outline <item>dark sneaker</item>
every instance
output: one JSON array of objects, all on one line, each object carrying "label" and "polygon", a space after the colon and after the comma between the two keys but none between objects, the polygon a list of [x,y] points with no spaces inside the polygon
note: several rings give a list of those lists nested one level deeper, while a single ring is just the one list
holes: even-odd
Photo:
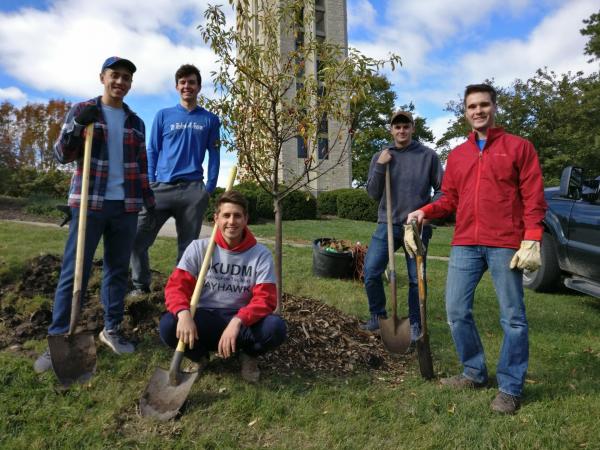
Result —
[{"label": "dark sneaker", "polygon": [[150,293],[150,289],[146,287],[142,287],[144,288],[136,288],[129,292],[128,295],[128,296],[137,297],[144,296]]},{"label": "dark sneaker", "polygon": [[52,364],[51,357],[49,349],[47,349],[35,360],[33,367],[35,372],[39,374],[47,371],[52,368]]},{"label": "dark sneaker", "polygon": [[497,395],[491,404],[491,409],[495,412],[506,414],[513,414],[520,408],[521,402],[520,397],[507,394],[503,392],[499,391]]},{"label": "dark sneaker", "polygon": [[454,376],[440,379],[440,384],[454,389],[476,389],[483,388],[487,386],[487,382],[479,383],[474,381],[466,377],[462,374]]},{"label": "dark sneaker", "polygon": [[99,340],[112,349],[116,354],[120,355],[122,354],[133,353],[135,349],[132,343],[131,343],[124,338],[120,332],[120,329],[107,330],[104,328],[99,335]]},{"label": "dark sneaker", "polygon": [[244,380],[250,383],[258,383],[260,376],[260,370],[258,366],[258,361],[256,357],[253,357],[243,352],[240,352],[241,370],[241,375]]},{"label": "dark sneaker", "polygon": [[386,316],[380,316],[376,314],[372,314],[370,318],[366,323],[362,324],[360,324],[360,329],[365,330],[363,331],[378,332],[379,330],[379,317],[386,318]]}]

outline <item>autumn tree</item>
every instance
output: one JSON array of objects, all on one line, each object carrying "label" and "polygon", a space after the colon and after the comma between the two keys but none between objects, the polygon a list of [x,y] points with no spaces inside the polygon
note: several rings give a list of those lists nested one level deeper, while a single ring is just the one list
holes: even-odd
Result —
[{"label": "autumn tree", "polygon": [[[278,292],[278,307],[281,307],[282,283],[282,200],[292,192],[307,188],[314,180],[327,174],[341,164],[350,164],[350,125],[353,121],[351,104],[364,96],[371,76],[387,62],[393,66],[401,61],[393,54],[386,60],[376,60],[322,38],[315,33],[315,2],[302,0],[258,0],[251,6],[248,0],[228,1],[235,8],[236,26],[228,26],[222,7],[210,5],[205,14],[206,23],[200,27],[202,37],[216,55],[219,66],[212,76],[217,98],[205,101],[221,118],[224,130],[223,143],[228,149],[237,153],[238,163],[246,176],[251,178],[272,198],[275,220],[275,264]],[[284,148],[289,141],[302,143],[304,155],[302,163],[291,168],[284,164]],[[324,125],[328,126],[327,135],[334,138],[321,139]],[[281,42],[293,42],[289,49]]]},{"label": "autumn tree", "polygon": [[16,142],[15,119],[15,107],[9,102],[5,101],[0,104],[0,168],[14,169],[17,165],[15,148]]},{"label": "autumn tree", "polygon": [[29,167],[44,171],[54,169],[56,165],[53,155],[53,145],[59,134],[63,119],[70,107],[69,103],[63,100],[50,100],[47,104],[39,103],[30,103],[18,108],[7,102],[0,104],[0,156],[2,156],[2,164],[11,167]]}]

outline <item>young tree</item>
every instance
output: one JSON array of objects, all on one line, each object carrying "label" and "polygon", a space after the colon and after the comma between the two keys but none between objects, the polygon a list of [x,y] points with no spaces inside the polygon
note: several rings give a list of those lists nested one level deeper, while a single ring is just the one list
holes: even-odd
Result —
[{"label": "young tree", "polygon": [[[350,164],[349,129],[353,119],[350,104],[363,97],[371,75],[388,62],[394,67],[401,60],[394,54],[386,60],[372,59],[353,49],[348,49],[317,36],[314,25],[314,1],[298,0],[257,0],[251,7],[248,0],[229,0],[236,13],[236,25],[228,28],[223,10],[218,6],[209,6],[205,13],[206,23],[200,27],[202,37],[218,57],[219,67],[212,75],[218,98],[206,101],[211,109],[220,115],[224,130],[224,144],[230,151],[236,151],[241,169],[272,197],[275,219],[275,261],[278,291],[278,307],[281,307],[282,285],[282,199],[294,191],[305,188],[316,179],[335,169],[339,164]],[[283,164],[285,144],[298,140],[303,143],[306,154],[302,164],[292,168]],[[328,126],[328,139],[320,139],[324,123]],[[296,43],[287,47],[284,42]]]}]

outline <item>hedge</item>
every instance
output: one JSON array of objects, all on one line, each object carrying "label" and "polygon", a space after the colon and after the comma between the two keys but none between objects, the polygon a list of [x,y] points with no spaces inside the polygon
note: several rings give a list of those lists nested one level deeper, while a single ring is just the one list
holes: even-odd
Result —
[{"label": "hedge", "polygon": [[28,167],[13,169],[2,168],[0,171],[0,194],[15,197],[27,198],[33,195],[55,198],[64,198],[66,200],[70,184],[71,172],[55,170],[41,171]]},{"label": "hedge", "polygon": [[360,220],[364,221],[377,222],[378,203],[369,197],[366,191],[362,189],[347,189],[337,195],[337,207],[338,217],[354,220]]},{"label": "hedge", "polygon": [[349,191],[353,191],[355,189],[347,188],[345,189],[338,189],[319,193],[317,200],[317,210],[319,215],[331,215],[338,216],[337,203],[337,199],[340,193]]}]

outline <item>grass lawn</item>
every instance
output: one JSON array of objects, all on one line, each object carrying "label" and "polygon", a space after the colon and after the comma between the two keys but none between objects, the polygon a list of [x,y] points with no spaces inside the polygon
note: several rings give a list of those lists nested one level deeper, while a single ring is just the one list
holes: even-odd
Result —
[{"label": "grass lawn", "polygon": [[[493,414],[488,408],[496,389],[461,392],[449,391],[420,378],[416,362],[399,386],[366,374],[338,378],[308,373],[285,376],[269,373],[258,386],[246,385],[230,366],[214,363],[192,388],[184,413],[178,420],[161,424],[138,416],[136,403],[156,366],[167,367],[172,353],[159,345],[156,334],[145,337],[134,356],[118,357],[98,344],[98,372],[89,385],[76,386],[65,393],[59,393],[53,373],[37,376],[31,368],[33,357],[3,349],[0,354],[0,449],[72,448],[238,448],[447,449],[561,449],[600,448],[600,338],[600,300],[568,292],[546,295],[526,291],[530,336],[530,365],[523,408],[517,415],[506,417]],[[361,283],[315,278],[311,272],[311,249],[285,245],[284,250],[284,291],[298,295],[317,298],[364,319],[367,315],[366,299]],[[0,280],[15,280],[27,259],[45,252],[61,254],[67,231],[0,222]],[[429,316],[434,367],[438,375],[456,374],[459,369],[445,317],[443,301],[447,262],[433,259],[428,262]],[[284,238],[306,243],[317,237],[337,237],[367,243],[375,225],[342,220],[285,222]],[[491,371],[494,375],[502,335],[498,320],[496,300],[490,278],[486,275],[478,287],[475,312]],[[175,240],[160,238],[150,252],[154,268],[168,274],[175,259]],[[451,230],[441,228],[435,231],[429,254],[447,257]],[[403,258],[398,257],[399,293],[403,299],[406,292]],[[252,226],[259,236],[273,237],[272,225]],[[45,341],[28,341],[24,349],[37,352],[45,348]]]}]

